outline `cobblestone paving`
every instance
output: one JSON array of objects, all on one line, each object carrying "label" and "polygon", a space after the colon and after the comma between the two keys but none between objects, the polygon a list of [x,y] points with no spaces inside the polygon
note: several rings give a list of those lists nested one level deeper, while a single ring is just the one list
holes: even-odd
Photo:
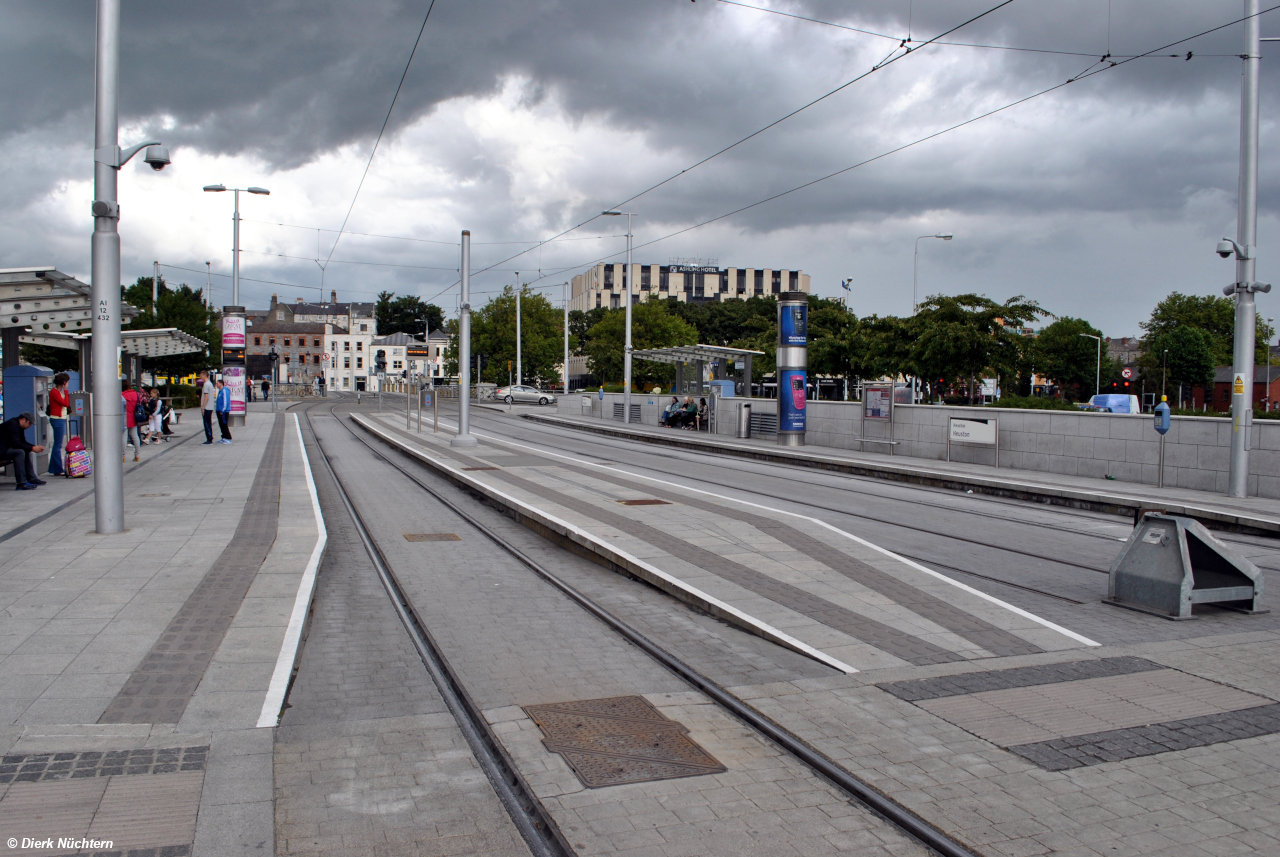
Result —
[{"label": "cobblestone paving", "polygon": [[[534,790],[578,854],[689,855],[802,855],[855,850],[865,855],[925,854],[921,847],[832,788],[659,667],[446,510],[436,506],[419,490],[380,462],[358,458],[343,447],[337,463],[366,519],[377,524],[380,544],[418,611]],[[628,694],[643,694],[667,716],[689,727],[689,736],[728,768],[726,773],[586,790],[562,758],[546,750],[540,730],[519,706]],[[398,534],[428,529],[460,533],[461,543],[408,543]],[[493,511],[455,493],[461,504],[487,514]],[[565,556],[562,563],[586,563],[575,556]]]},{"label": "cobblestone paving", "polygon": [[0,760],[0,783],[79,779],[95,777],[201,771],[205,770],[208,745],[184,747],[54,753],[6,754]]},{"label": "cobblestone paving", "polygon": [[525,855],[529,854],[440,698],[373,569],[324,468],[317,459],[313,469],[330,534],[329,546],[319,572],[314,610],[289,703],[275,738],[276,853],[280,855],[389,855],[424,854]]},{"label": "cobblestone paving", "polygon": [[883,683],[879,687],[901,699],[913,702],[959,695],[1129,674],[1162,669],[1161,665],[1145,659],[1132,657],[1113,657],[1033,666],[971,672],[925,679]]}]

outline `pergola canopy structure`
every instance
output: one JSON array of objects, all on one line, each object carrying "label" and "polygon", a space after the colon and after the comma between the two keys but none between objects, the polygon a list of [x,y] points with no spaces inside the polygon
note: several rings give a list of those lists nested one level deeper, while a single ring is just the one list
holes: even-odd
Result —
[{"label": "pergola canopy structure", "polygon": [[754,356],[764,356],[765,352],[744,349],[699,344],[653,349],[641,349],[633,351],[633,358],[676,365],[676,392],[682,392],[684,387],[684,365],[691,363],[697,365],[695,390],[699,393],[703,392],[703,368],[707,362],[717,362],[719,369],[718,377],[724,378],[724,370],[727,365],[739,361],[743,363],[742,383],[744,395],[751,395],[752,363]]},{"label": "pergola canopy structure", "polygon": [[[29,328],[33,331],[84,332],[91,330],[93,312],[90,286],[75,278],[57,271],[51,266],[30,268],[0,269],[0,329]],[[140,310],[128,304],[121,304],[122,321],[127,322],[138,316]]]},{"label": "pergola canopy structure", "polygon": [[[122,349],[125,354],[153,358],[203,352],[207,349],[207,343],[176,328],[122,331]],[[91,339],[91,334],[77,334],[47,331],[43,332],[34,332],[22,334],[21,342],[31,344],[75,350],[79,349],[80,343]]]}]

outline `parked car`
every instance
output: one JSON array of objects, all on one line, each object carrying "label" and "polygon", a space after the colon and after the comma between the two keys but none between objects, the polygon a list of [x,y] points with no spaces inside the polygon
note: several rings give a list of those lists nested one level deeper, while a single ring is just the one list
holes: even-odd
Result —
[{"label": "parked car", "polygon": [[522,403],[544,405],[556,403],[556,396],[552,393],[541,391],[534,387],[518,385],[504,387],[499,387],[495,392],[495,397],[508,404],[515,403]]},{"label": "parked car", "polygon": [[1122,394],[1100,394],[1092,397],[1087,404],[1078,405],[1081,409],[1102,412],[1136,414],[1141,413],[1141,408],[1138,396]]}]

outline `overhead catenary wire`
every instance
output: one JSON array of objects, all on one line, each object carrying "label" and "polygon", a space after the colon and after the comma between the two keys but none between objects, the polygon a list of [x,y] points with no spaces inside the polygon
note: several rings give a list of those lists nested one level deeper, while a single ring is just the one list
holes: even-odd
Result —
[{"label": "overhead catenary wire", "polygon": [[[1083,80],[1243,22],[1253,16],[1245,16],[1226,23],[1213,27],[1146,52],[1104,64],[1098,69],[1098,61],[1067,80],[983,113],[885,151],[849,166],[735,209],[635,246],[633,250],[651,246],[768,203],[847,173],[1026,103]],[[588,268],[619,256],[622,250],[582,264],[564,268],[563,271]],[[1280,8],[1280,3],[1259,11],[1259,17]]]},{"label": "overhead catenary wire", "polygon": [[[678,172],[611,206],[607,210],[619,210],[624,206],[660,188],[779,125],[808,109],[924,47],[981,19],[1014,2],[1014,0],[1003,1],[926,41],[909,47],[904,40],[901,46],[903,53],[893,52],[870,69],[794,110],[696,162]],[[559,240],[596,219],[597,215],[592,216],[550,238],[498,262],[495,266],[509,262],[548,243]],[[473,271],[473,275],[484,273],[489,268],[483,268]]]},{"label": "overhead catenary wire", "polygon": [[[358,232],[347,229],[343,234],[350,236],[356,236],[442,245],[452,247],[459,247],[459,242],[444,241],[406,236],[398,236]],[[256,220],[242,217],[240,221],[258,223],[296,229],[336,233],[338,230],[326,227],[297,225],[265,220]],[[517,245],[538,244],[537,238],[528,240],[520,240],[485,242],[471,242],[473,246]],[[586,236],[563,239],[576,241],[597,240],[625,237],[625,233],[620,235]]]}]

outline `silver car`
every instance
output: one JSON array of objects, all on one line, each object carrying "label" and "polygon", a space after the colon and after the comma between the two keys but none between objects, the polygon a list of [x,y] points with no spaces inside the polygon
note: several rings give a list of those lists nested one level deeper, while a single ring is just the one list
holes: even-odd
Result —
[{"label": "silver car", "polygon": [[513,385],[506,387],[500,387],[495,392],[495,397],[508,404],[517,403],[546,405],[557,402],[554,394],[541,391],[534,387],[519,385]]}]

